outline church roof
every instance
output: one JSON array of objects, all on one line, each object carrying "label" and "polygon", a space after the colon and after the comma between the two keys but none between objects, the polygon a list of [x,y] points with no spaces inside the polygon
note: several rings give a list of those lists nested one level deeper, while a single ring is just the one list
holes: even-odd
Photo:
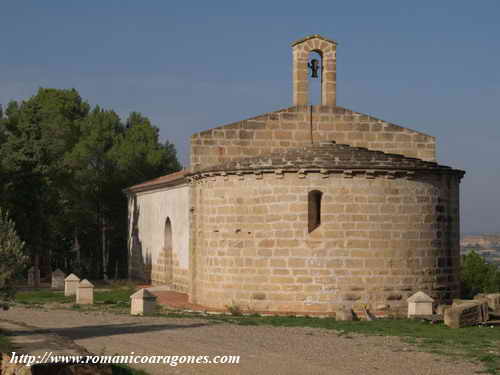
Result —
[{"label": "church roof", "polygon": [[309,168],[344,170],[368,169],[373,170],[403,170],[407,171],[422,170],[436,170],[465,173],[446,166],[440,165],[434,162],[425,161],[417,158],[412,158],[397,154],[392,154],[344,144],[338,144],[333,141],[329,141],[301,148],[289,149],[285,151],[276,152],[255,157],[247,157],[226,162],[218,165],[205,168],[197,172],[234,171],[272,169],[311,169]]},{"label": "church roof", "polygon": [[183,170],[165,175],[127,188],[123,190],[125,193],[130,192],[136,192],[169,186],[177,185],[184,182],[186,176],[190,171],[184,168]]}]

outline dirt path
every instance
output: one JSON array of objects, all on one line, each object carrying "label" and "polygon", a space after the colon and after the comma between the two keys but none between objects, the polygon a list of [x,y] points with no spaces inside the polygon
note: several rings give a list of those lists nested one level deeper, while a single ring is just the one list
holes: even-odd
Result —
[{"label": "dirt path", "polygon": [[70,339],[77,344],[98,355],[128,354],[132,353],[144,355],[240,355],[241,359],[239,365],[181,365],[174,367],[162,364],[134,365],[153,374],[206,374],[313,375],[396,375],[471,375],[483,367],[466,362],[454,362],[447,358],[415,351],[415,347],[402,343],[398,338],[355,335],[351,338],[339,336],[334,331],[306,328],[281,328],[261,326],[239,326],[228,324],[215,324],[202,319],[182,319],[151,317],[137,317],[99,312],[88,313],[66,310],[45,310],[16,307],[0,313],[0,318],[22,323],[41,328],[37,333],[51,332]]}]

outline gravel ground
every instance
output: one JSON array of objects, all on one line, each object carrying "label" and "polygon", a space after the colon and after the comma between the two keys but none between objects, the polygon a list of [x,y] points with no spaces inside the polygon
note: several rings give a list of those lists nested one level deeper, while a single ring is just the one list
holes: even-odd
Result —
[{"label": "gravel ground", "polygon": [[482,366],[463,361],[459,362],[432,354],[420,352],[414,347],[395,337],[367,336],[360,335],[338,336],[336,332],[322,329],[257,326],[240,326],[228,324],[215,324],[202,319],[180,319],[156,317],[137,317],[100,312],[82,312],[67,310],[47,310],[15,307],[8,311],[0,312],[0,318],[41,328],[36,333],[56,333],[72,340],[77,344],[98,355],[129,354],[133,352],[137,355],[240,355],[240,364],[179,365],[175,367],[163,364],[133,365],[152,374],[223,374],[344,375],[401,375],[471,375],[481,370]]}]

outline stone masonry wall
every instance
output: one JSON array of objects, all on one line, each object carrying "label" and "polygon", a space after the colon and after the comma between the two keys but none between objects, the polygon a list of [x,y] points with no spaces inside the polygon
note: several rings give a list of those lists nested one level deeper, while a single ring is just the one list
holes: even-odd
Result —
[{"label": "stone masonry wall", "polygon": [[151,267],[151,282],[155,285],[163,285],[172,284],[173,272],[172,249],[162,248],[159,253],[156,261]]},{"label": "stone masonry wall", "polygon": [[185,268],[180,265],[179,259],[176,252],[174,253],[173,262],[173,277],[172,290],[183,293],[188,293],[190,286],[190,274],[189,269]]},{"label": "stone masonry wall", "polygon": [[[422,290],[440,301],[458,296],[458,269],[459,265],[458,180],[454,175],[432,175],[390,179],[381,177],[372,178],[362,175],[346,178],[342,173],[329,175],[286,173],[279,175],[264,173],[261,177],[254,175],[234,175],[206,177],[193,182],[196,222],[193,232],[195,239],[195,284],[191,301],[210,307],[221,308],[234,304],[244,309],[260,311],[311,313],[323,313],[334,312],[340,304],[368,304],[373,310],[387,305],[395,311],[405,310],[406,298],[418,290]],[[323,192],[321,226],[308,234],[307,194],[315,188]]]},{"label": "stone masonry wall", "polygon": [[370,149],[399,154],[409,157],[414,157],[429,161],[436,161],[436,146],[434,137],[395,125],[364,114],[354,112],[345,108],[328,106],[313,106],[311,111],[311,106],[297,106],[263,115],[253,118],[194,134],[191,138],[191,165],[194,171],[238,158],[262,155],[267,153],[295,147],[302,147],[323,141],[333,140],[337,142],[357,147],[365,147]]}]

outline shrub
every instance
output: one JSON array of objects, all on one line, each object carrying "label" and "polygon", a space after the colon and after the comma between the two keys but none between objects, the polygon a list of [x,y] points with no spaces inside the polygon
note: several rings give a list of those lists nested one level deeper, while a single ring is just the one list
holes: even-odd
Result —
[{"label": "shrub", "polygon": [[28,258],[23,254],[24,243],[17,235],[14,222],[9,217],[7,211],[0,208],[0,299],[8,299],[12,298],[14,294],[13,281],[23,269],[28,260]]},{"label": "shrub", "polygon": [[231,314],[231,315],[236,316],[242,316],[243,314],[243,313],[240,306],[239,305],[234,303],[234,300],[231,305],[226,305],[226,307]]}]

